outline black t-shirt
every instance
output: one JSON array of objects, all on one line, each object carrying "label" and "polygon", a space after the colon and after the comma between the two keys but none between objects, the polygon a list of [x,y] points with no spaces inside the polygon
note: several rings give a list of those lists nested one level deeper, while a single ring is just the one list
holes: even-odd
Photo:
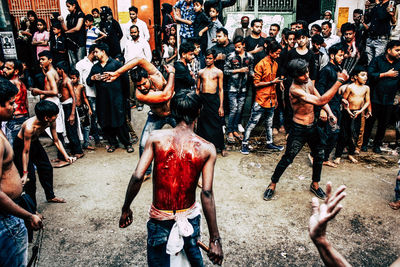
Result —
[{"label": "black t-shirt", "polygon": [[185,66],[182,61],[177,61],[174,63],[175,73],[175,86],[174,88],[175,92],[179,92],[182,89],[189,89],[193,86],[195,85],[195,81],[191,75],[189,70],[187,66]]},{"label": "black t-shirt", "polygon": [[[67,38],[68,37],[77,44],[81,47],[84,47],[86,44],[86,34],[85,27],[84,23],[83,23],[79,31],[72,33],[68,34]],[[66,17],[67,25],[68,30],[74,28],[77,24],[79,19],[82,18],[84,21],[85,14],[81,11],[77,11],[73,13],[71,13]]]},{"label": "black t-shirt", "polygon": [[315,66],[314,53],[310,50],[305,54],[303,55],[299,54],[296,49],[291,49],[288,53],[287,57],[287,61],[286,64],[288,64],[291,60],[296,59],[303,59],[308,63],[309,67],[309,75],[311,80],[315,80]]},{"label": "black t-shirt", "polygon": [[[255,49],[257,45],[260,47],[264,47],[265,42],[265,38],[261,37],[257,39],[255,39],[250,35],[245,38],[245,41],[246,51],[251,51]],[[254,66],[258,64],[259,60],[260,61],[267,55],[264,49],[262,51],[255,54],[253,54],[254,60]]]}]

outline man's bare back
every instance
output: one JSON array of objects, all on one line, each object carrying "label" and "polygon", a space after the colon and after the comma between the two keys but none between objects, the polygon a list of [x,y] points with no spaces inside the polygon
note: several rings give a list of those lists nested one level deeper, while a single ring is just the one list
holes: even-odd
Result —
[{"label": "man's bare back", "polygon": [[315,89],[311,80],[310,80],[305,84],[299,84],[293,83],[290,89],[289,95],[291,104],[293,109],[293,121],[299,124],[306,125],[311,125],[314,121],[314,105],[310,103],[305,101],[296,95],[296,91],[300,90],[305,92],[308,94],[314,95]]},{"label": "man's bare back", "polygon": [[214,66],[212,68],[208,68],[208,67],[199,71],[199,78],[202,85],[200,91],[203,93],[215,94],[219,88],[219,79],[221,79],[223,74],[221,70],[220,70]]},{"label": "man's bare back", "polygon": [[179,129],[168,129],[164,130],[159,130],[152,132],[152,139],[157,140],[154,144],[154,160],[155,166],[153,180],[153,204],[157,209],[164,210],[181,210],[191,207],[195,201],[195,193],[199,178],[206,160],[209,158],[211,149],[213,148],[212,144],[193,133],[189,134],[185,134]]},{"label": "man's bare back", "polygon": [[0,130],[0,151],[2,159],[2,171],[0,183],[1,189],[6,195],[12,199],[14,199],[20,196],[22,192],[22,184],[20,176],[17,169],[13,163],[14,154],[12,148],[10,144],[7,140],[3,132]]}]

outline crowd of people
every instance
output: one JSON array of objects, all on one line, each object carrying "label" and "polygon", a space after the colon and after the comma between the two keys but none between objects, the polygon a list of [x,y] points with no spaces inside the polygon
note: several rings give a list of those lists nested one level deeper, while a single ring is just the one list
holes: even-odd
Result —
[{"label": "crowd of people", "polygon": [[[217,152],[227,157],[227,145],[240,144],[240,153],[247,155],[254,150],[251,143],[252,133],[262,119],[265,124],[265,147],[273,152],[285,151],[271,178],[271,182],[264,193],[264,200],[271,200],[281,176],[307,142],[312,152],[308,155],[313,171],[310,191],[321,199],[328,199],[320,184],[322,165],[337,168],[346,149],[349,161],[357,164],[357,155],[372,147],[373,153],[380,154],[386,130],[391,123],[395,124],[397,148],[400,137],[399,98],[398,94],[400,61],[399,21],[400,7],[387,0],[380,0],[366,6],[366,10],[354,9],[353,20],[337,27],[329,10],[325,11],[323,19],[310,23],[299,20],[282,29],[280,24],[270,24],[267,34],[263,20],[243,16],[230,41],[221,10],[236,3],[228,0],[179,0],[175,5],[163,4],[161,11],[163,16],[161,30],[155,34],[162,42],[151,52],[149,31],[145,22],[138,18],[138,7],[129,7],[130,22],[121,25],[113,18],[111,7],[94,8],[90,14],[84,14],[76,0],[66,0],[69,15],[65,19],[56,12],[52,13],[48,32],[46,22],[30,10],[22,21],[16,42],[19,60],[2,60],[1,67],[0,109],[10,112],[13,101],[17,105],[12,116],[2,115],[4,136],[0,149],[15,152],[14,161],[26,194],[20,197],[22,189],[6,179],[4,172],[5,164],[13,164],[4,151],[1,202],[6,214],[0,214],[4,220],[9,214],[26,219],[33,229],[41,228],[41,218],[36,212],[36,170],[48,202],[63,203],[65,199],[55,196],[53,189],[53,167],[65,167],[84,156],[84,150],[94,150],[103,138],[107,141],[106,151],[112,153],[122,144],[128,153],[134,152],[133,145],[139,140],[131,124],[131,108],[135,106],[140,112],[145,104],[151,107],[139,141],[140,161],[129,185],[120,224],[124,228],[133,221],[129,207],[140,188],[141,183],[151,177],[153,160],[154,201],[150,214],[151,222],[171,229],[174,223],[161,223],[174,217],[166,211],[183,212],[191,224],[196,224],[198,212],[193,193],[202,171],[202,201],[211,236],[210,259],[216,263],[222,263],[222,249],[216,221],[212,187],[213,168]],[[50,161],[38,138],[45,132],[52,138],[58,150],[57,159]],[[149,251],[149,265],[159,266],[166,254],[158,257],[156,248]],[[388,205],[394,209],[400,209],[400,174],[396,181],[396,199]],[[34,111],[28,110],[28,93],[41,98]],[[180,187],[184,193],[177,192],[176,185],[164,177],[187,177]],[[202,264],[197,251],[188,255],[190,263]],[[276,144],[273,137],[279,133],[285,135],[286,144]],[[376,120],[377,124],[374,141],[369,140]],[[9,80],[17,89],[9,91],[5,80]],[[167,124],[171,126],[173,130],[157,131]],[[339,189],[334,206],[343,198]],[[171,256],[182,249],[172,252],[168,241],[167,251]],[[250,103],[249,114],[244,114],[246,103]],[[26,256],[23,251],[17,259],[23,262]],[[30,212],[13,205],[10,198]],[[10,182],[10,192],[2,186]],[[173,153],[183,147],[180,156]],[[162,195],[169,190],[173,197]],[[193,131],[202,139],[194,138]]]}]

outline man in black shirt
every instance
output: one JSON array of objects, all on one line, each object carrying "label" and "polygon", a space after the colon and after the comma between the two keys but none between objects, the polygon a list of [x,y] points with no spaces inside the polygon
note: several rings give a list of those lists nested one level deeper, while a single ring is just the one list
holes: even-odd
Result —
[{"label": "man in black shirt", "polygon": [[380,145],[381,146],[390,117],[396,93],[398,91],[400,78],[399,76],[400,62],[400,40],[392,40],[387,45],[385,54],[374,58],[368,68],[368,75],[370,80],[372,111],[372,117],[366,120],[366,123],[363,142],[362,151],[367,151],[367,146],[375,120],[378,120],[378,126],[373,145],[373,151],[376,153],[381,153]]},{"label": "man in black shirt", "polygon": [[388,40],[390,33],[391,27],[390,22],[394,23],[396,22],[394,9],[390,11],[389,4],[389,0],[379,0],[380,3],[376,4],[370,11],[366,13],[365,18],[366,23],[370,23],[368,31],[368,37],[366,43],[366,52],[368,56],[368,63],[370,63],[373,58],[382,54],[385,52],[385,47],[388,42]]},{"label": "man in black shirt", "polygon": [[251,31],[252,29],[251,35],[246,37],[245,39],[245,43],[246,51],[253,55],[254,59],[254,66],[262,59],[266,56],[266,52],[264,50],[265,38],[261,37],[261,35],[262,27],[263,23],[261,19],[255,19],[251,21]]},{"label": "man in black shirt", "polygon": [[[339,129],[336,125],[340,125],[341,111],[341,102],[342,98],[340,94],[336,93],[333,97],[328,103],[328,105],[334,115],[337,119],[337,122],[335,124],[331,124],[328,120],[327,113],[322,109],[319,116],[320,120],[319,122],[319,126],[322,130],[323,134],[320,139],[323,139],[324,153],[323,165],[334,167],[338,167],[334,163],[329,160],[330,155],[336,145],[339,134]],[[322,69],[320,73],[318,83],[315,85],[320,95],[324,94],[336,83],[337,79],[337,73],[341,71],[340,64],[342,63],[344,55],[344,48],[340,44],[336,44],[329,48],[329,63]]]},{"label": "man in black shirt", "polygon": [[174,87],[175,92],[179,92],[182,89],[190,89],[195,83],[194,74],[189,71],[187,64],[193,60],[195,47],[192,42],[187,42],[180,45],[179,51],[180,59],[174,63],[175,73],[175,89]]}]

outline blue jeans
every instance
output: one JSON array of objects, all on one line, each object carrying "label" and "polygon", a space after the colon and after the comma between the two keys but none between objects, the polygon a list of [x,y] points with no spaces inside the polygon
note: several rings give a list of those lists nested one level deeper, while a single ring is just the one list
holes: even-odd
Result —
[{"label": "blue jeans", "polygon": [[[162,117],[158,116],[151,111],[149,111],[148,114],[147,120],[144,126],[141,136],[139,148],[139,152],[140,156],[142,155],[145,145],[150,134],[153,130],[157,130],[162,129],[162,128],[165,124],[169,124],[170,126],[175,127],[176,126],[176,122],[174,118],[170,115],[165,117]],[[146,174],[151,174],[151,163],[149,167],[146,171]]]},{"label": "blue jeans", "polygon": [[84,45],[83,47],[79,47],[77,51],[69,50],[68,51],[69,60],[70,64],[71,67],[75,67],[76,63],[83,59],[86,55],[86,48]]},{"label": "blue jeans", "polygon": [[373,58],[382,54],[385,52],[385,49],[388,42],[388,38],[382,38],[380,37],[376,39],[367,38],[365,52],[367,53],[368,59],[368,64],[370,63]]},{"label": "blue jeans", "polygon": [[400,172],[399,170],[398,175],[396,180],[395,195],[395,199],[396,201],[400,200]]},{"label": "blue jeans", "polygon": [[273,125],[274,107],[270,108],[264,108],[261,106],[256,102],[255,101],[252,107],[250,118],[246,127],[244,138],[243,142],[248,142],[249,139],[252,131],[255,128],[259,121],[262,115],[265,113],[266,117],[265,123],[266,133],[266,143],[269,144],[273,143],[272,127]]},{"label": "blue jeans", "polygon": [[23,123],[28,119],[29,119],[29,115],[24,115],[24,116],[12,119],[6,123],[6,136],[10,144],[13,145],[14,140],[18,134],[20,130]]},{"label": "blue jeans", "polygon": [[240,122],[241,115],[242,111],[245,101],[246,97],[246,93],[244,92],[229,92],[228,94],[229,100],[230,114],[229,112],[228,125],[227,132],[230,133],[235,132],[233,131],[238,131],[238,125]]},{"label": "blue jeans", "polygon": [[[147,255],[148,265],[151,267],[170,267],[170,255],[166,253],[166,247],[168,238],[172,227],[175,222],[174,220],[160,221],[154,219],[150,219],[147,224],[148,233],[147,246]],[[192,235],[188,237],[184,237],[184,250],[191,265],[192,266],[203,266],[203,261],[201,253],[199,247],[197,246],[197,242],[200,236],[200,220],[201,216],[199,215],[193,219],[188,220],[193,227],[194,231]]]},{"label": "blue jeans", "polygon": [[[92,135],[96,143],[100,142],[98,124],[97,126],[97,122],[96,103],[96,97],[87,97],[88,99],[88,101],[92,110],[91,122],[90,129],[92,133]],[[86,140],[85,138],[84,140]]]},{"label": "blue jeans", "polygon": [[6,215],[0,214],[0,266],[14,267],[27,266],[28,250],[28,237],[27,230],[22,219],[15,217],[11,215]]}]

